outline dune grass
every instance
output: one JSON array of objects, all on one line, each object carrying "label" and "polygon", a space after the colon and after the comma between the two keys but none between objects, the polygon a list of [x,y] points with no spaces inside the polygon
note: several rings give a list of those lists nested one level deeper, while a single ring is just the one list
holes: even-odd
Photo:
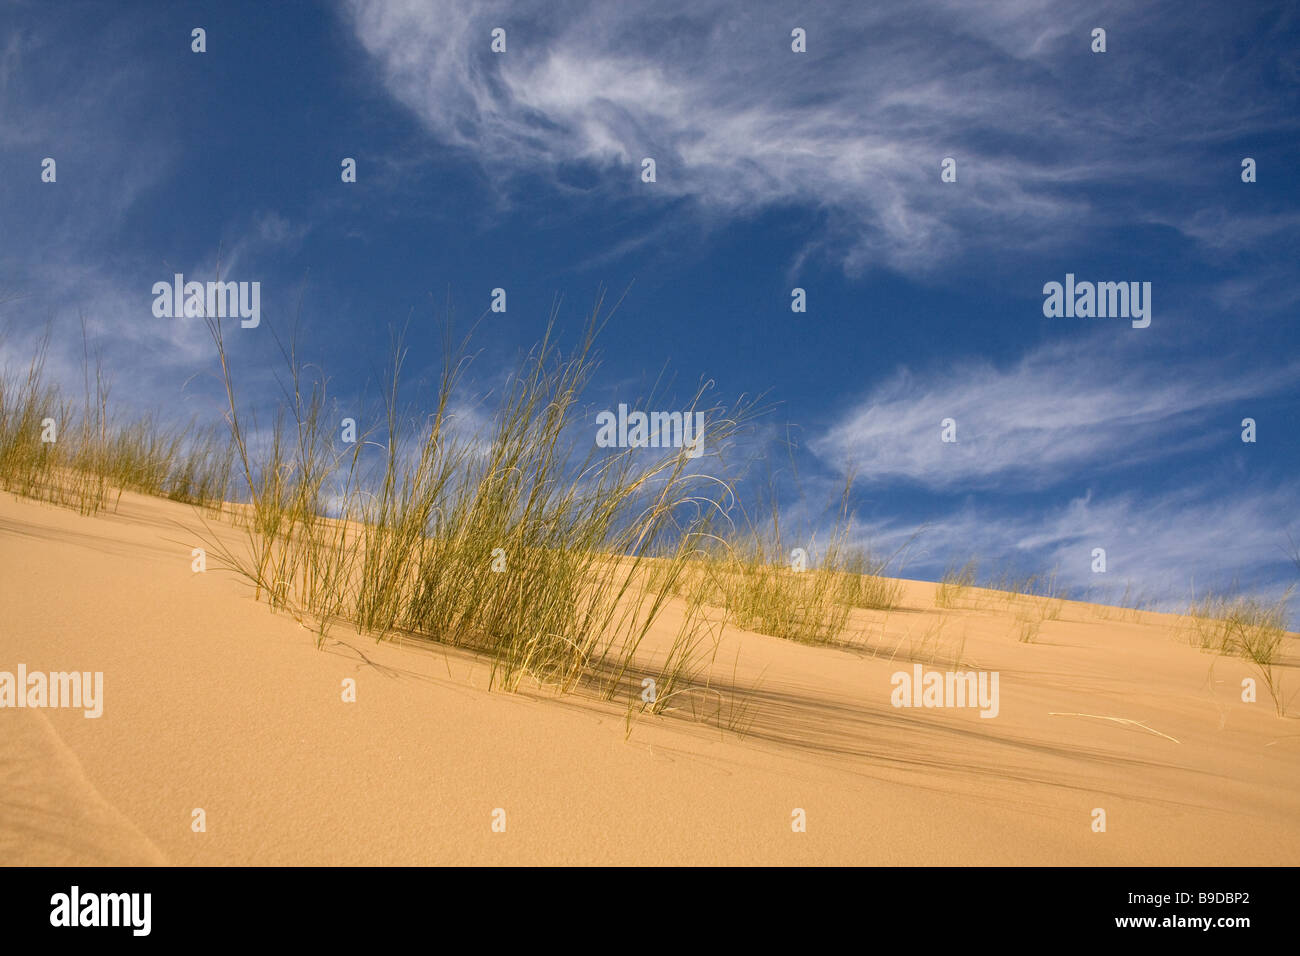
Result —
[{"label": "dune grass", "polygon": [[800,566],[798,557],[792,562],[778,535],[766,536],[758,532],[752,532],[730,545],[727,555],[715,558],[718,568],[717,579],[723,604],[737,627],[807,644],[825,644],[833,642],[845,632],[849,617],[844,576],[838,572],[834,546],[824,555],[814,557],[812,566]]},{"label": "dune grass", "polygon": [[1088,597],[1098,605],[1097,615],[1104,620],[1118,619],[1137,623],[1143,620],[1143,615],[1154,603],[1145,591],[1139,592],[1131,581],[1127,581],[1119,600],[1104,600],[1104,596]]},{"label": "dune grass", "polygon": [[[599,305],[574,353],[561,355],[550,324],[540,344],[520,362],[482,425],[463,425],[466,343],[444,338],[443,370],[430,411],[415,416],[397,398],[406,351],[396,342],[380,414],[354,443],[342,444],[322,377],[300,360],[293,341],[281,345],[287,371],[282,400],[268,407],[245,404],[220,321],[209,321],[226,402],[222,429],[168,428],[149,415],[119,427],[109,416],[110,383],[86,349],[85,394],[79,407],[43,381],[48,335],[25,370],[0,376],[0,488],[93,514],[118,502],[124,489],[204,505],[239,531],[237,543],[207,526],[207,551],[250,582],[255,597],[311,626],[320,642],[339,623],[376,637],[415,637],[473,649],[491,657],[493,685],[515,690],[525,680],[565,692],[582,684],[608,699],[655,681],[651,712],[718,693],[695,674],[712,663],[722,626],[732,622],[810,644],[827,643],[842,633],[851,607],[891,607],[901,586],[881,576],[886,563],[843,548],[841,531],[805,573],[788,568],[779,535],[728,533],[724,502],[735,503],[734,479],[700,469],[688,448],[595,449],[582,395],[596,366],[592,347],[600,324]],[[738,430],[746,412],[702,407],[703,389],[684,412],[706,412],[705,445],[718,449]],[[646,647],[647,635],[672,607],[672,627]],[[744,707],[732,701],[715,705],[734,724]]]},{"label": "dune grass", "polygon": [[[887,658],[890,662],[897,660],[905,642],[907,646],[903,656],[905,660],[929,665],[944,664],[960,669],[970,663],[965,656],[967,634],[964,623],[957,636],[952,636],[949,627],[953,620],[948,610],[941,610],[936,614],[923,616],[921,620],[924,626],[918,637],[911,626],[906,627],[895,641]],[[878,652],[873,651],[873,657],[883,656],[883,648]]]},{"label": "dune grass", "polygon": [[1188,638],[1193,645],[1220,655],[1241,657],[1252,663],[1269,691],[1279,716],[1286,716],[1287,705],[1282,692],[1281,654],[1286,636],[1287,607],[1293,591],[1289,589],[1280,599],[1269,600],[1249,595],[1230,596],[1211,594],[1191,603],[1186,616]]},{"label": "dune grass", "polygon": [[881,557],[864,548],[848,550],[843,554],[839,570],[845,577],[840,597],[850,607],[871,610],[891,610],[899,606],[905,585],[901,579],[888,575],[895,561],[911,542],[910,541],[892,555]]},{"label": "dune grass", "polygon": [[[849,482],[828,537],[790,537],[773,500],[759,523],[735,502],[736,480],[718,467],[704,470],[685,448],[597,449],[583,394],[597,366],[593,347],[602,322],[598,304],[576,349],[564,355],[554,340],[554,315],[536,349],[522,358],[481,425],[465,426],[467,342],[444,337],[442,370],[431,408],[415,415],[398,400],[406,351],[395,342],[380,411],[352,444],[341,442],[322,375],[310,373],[291,342],[282,347],[288,378],[266,424],[243,402],[220,322],[210,321],[227,406],[223,427],[166,426],[149,414],[121,425],[109,414],[110,382],[86,346],[83,401],[73,402],[44,380],[48,334],[25,369],[0,371],[0,488],[93,514],[118,503],[124,489],[200,505],[242,531],[238,547],[208,534],[209,551],[249,581],[257,598],[311,626],[320,642],[340,623],[373,636],[423,639],[473,649],[492,661],[491,685],[514,690],[526,682],[568,693],[581,685],[606,698],[637,700],[648,679],[656,690],[642,709],[658,714],[677,704],[734,715],[744,710],[699,675],[713,664],[722,628],[728,624],[809,645],[842,644],[850,634],[853,609],[889,610],[898,606],[904,584],[885,575],[894,559],[850,547]],[[1251,660],[1282,711],[1279,663],[1285,608],[1246,598],[1210,598],[1191,608],[1194,641],[1200,646]],[[1064,607],[1053,575],[999,583],[1016,615],[1019,640],[1031,644]],[[974,559],[948,569],[935,588],[941,610],[968,605],[979,567]],[[702,389],[684,412],[706,412],[706,446],[719,450],[738,432],[745,411],[703,407]],[[943,618],[909,653],[933,658],[943,633]],[[670,618],[671,628],[646,642],[657,622]]]},{"label": "dune grass", "polygon": [[1016,617],[1017,635],[1020,643],[1033,643],[1038,637],[1041,630],[1042,618],[1036,615],[1017,612]]},{"label": "dune grass", "polygon": [[852,480],[846,482],[833,525],[822,543],[811,531],[794,538],[785,532],[774,494],[769,494],[765,518],[759,522],[739,507],[743,525],[730,535],[710,539],[706,559],[714,589],[712,600],[726,609],[730,620],[738,627],[810,645],[830,644],[846,640],[853,608],[887,609],[896,606],[903,584],[880,576],[890,561],[875,558],[865,549],[848,547],[853,525],[848,506]]},{"label": "dune grass", "polygon": [[[286,351],[290,397],[260,458],[253,453],[220,323],[210,323],[226,387],[231,435],[248,494],[245,557],[227,548],[219,556],[251,582],[258,597],[312,621],[322,641],[330,625],[344,621],[378,638],[400,635],[471,648],[492,658],[492,685],[514,690],[525,680],[566,693],[583,683],[609,698],[641,680],[649,657],[639,654],[649,632],[674,600],[681,623],[669,648],[653,660],[662,701],[688,681],[716,634],[703,610],[703,589],[682,582],[688,561],[700,553],[711,515],[730,491],[727,480],[696,471],[687,448],[595,449],[580,398],[596,366],[593,346],[600,322],[597,308],[577,349],[565,357],[553,343],[553,323],[511,376],[485,429],[467,433],[456,418],[466,349],[445,337],[443,371],[431,412],[413,420],[398,407],[399,381],[406,353],[398,342],[385,389],[385,421],[362,442],[339,448],[326,421],[324,385],[306,377],[290,346]],[[738,423],[718,409],[707,409],[704,442],[713,447],[724,444]],[[360,453],[363,443],[382,449],[377,468]],[[322,514],[326,484],[332,489],[332,514]],[[697,411],[704,396],[698,392],[687,413]]]},{"label": "dune grass", "polygon": [[1009,603],[1013,609],[1017,626],[1017,638],[1022,643],[1033,643],[1037,641],[1045,622],[1059,620],[1064,604],[1056,583],[1056,571],[1042,576],[1036,575],[1016,582],[1007,589]]},{"label": "dune grass", "polygon": [[936,602],[939,607],[949,609],[956,607],[960,601],[975,584],[978,568],[978,560],[973,557],[959,567],[955,565],[948,566],[936,588]]},{"label": "dune grass", "polygon": [[936,607],[947,609],[986,610],[990,608],[1010,613],[1014,620],[1014,633],[1020,643],[1034,643],[1039,638],[1044,622],[1060,620],[1068,596],[1058,584],[1056,570],[1043,574],[1021,576],[1004,569],[999,576],[982,585],[977,583],[979,559],[971,556],[963,565],[950,564],[936,587]]},{"label": "dune grass", "polygon": [[219,510],[228,496],[231,453],[219,430],[165,427],[148,415],[119,426],[108,413],[111,387],[97,358],[92,366],[87,352],[85,372],[85,394],[79,407],[45,380],[44,369],[49,340],[47,332],[26,369],[0,369],[0,489],[73,509],[86,516],[118,504],[123,490],[163,496]]}]

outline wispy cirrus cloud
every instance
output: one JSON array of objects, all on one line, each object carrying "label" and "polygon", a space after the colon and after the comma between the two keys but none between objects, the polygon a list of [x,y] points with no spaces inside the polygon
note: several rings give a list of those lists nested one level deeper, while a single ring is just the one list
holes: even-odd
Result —
[{"label": "wispy cirrus cloud", "polygon": [[[1194,96],[1154,40],[1172,29],[1167,10],[1106,5],[1082,12],[1035,0],[970,7],[949,1],[828,5],[795,12],[779,4],[490,2],[475,4],[350,0],[345,7],[361,45],[372,57],[388,90],[441,139],[471,153],[495,173],[507,174],[580,160],[605,167],[630,190],[644,155],[658,161],[658,195],[690,198],[701,215],[727,218],[789,203],[824,213],[825,229],[807,243],[853,272],[878,264],[920,274],[962,255],[968,245],[996,235],[1001,253],[1061,244],[1087,229],[1132,215],[1131,203],[1089,200],[1078,185],[1128,187],[1149,168],[1150,149],[1187,150],[1236,128],[1295,125],[1283,103],[1243,92],[1251,79],[1239,64],[1209,64]],[[1109,23],[1120,51],[1092,69],[1089,83],[1123,92],[1123,99],[1081,95],[1075,75],[1097,21]],[[959,189],[940,184],[938,165],[948,155],[958,159]],[[808,54],[790,52],[790,29],[808,30]],[[489,52],[490,30],[507,29],[507,53]],[[1166,180],[1196,175],[1188,163],[1161,171]],[[1214,26],[1178,24],[1214,42]],[[1184,35],[1172,42],[1180,50],[1199,41]],[[1257,68],[1269,69],[1267,50]]]},{"label": "wispy cirrus cloud", "polygon": [[[1300,363],[1260,366],[1143,354],[1138,348],[1095,337],[1085,346],[1076,341],[1049,343],[1003,368],[973,357],[915,372],[902,368],[808,442],[813,452],[840,468],[853,468],[864,481],[905,481],[940,490],[1039,488],[1171,455],[1233,436],[1241,415],[1233,412],[1234,403],[1286,393],[1300,377]],[[941,441],[941,421],[953,419],[957,442]],[[1213,418],[1213,430],[1203,427]]]},{"label": "wispy cirrus cloud", "polygon": [[[884,555],[907,545],[905,575],[938,579],[944,568],[974,555],[981,563],[981,580],[995,580],[1000,568],[1019,568],[1022,573],[1056,574],[1056,583],[1076,596],[1091,595],[1098,600],[1115,602],[1126,592],[1168,611],[1185,607],[1189,599],[1212,590],[1232,590],[1241,587],[1280,596],[1294,580],[1294,567],[1287,552],[1290,545],[1286,523],[1300,494],[1300,485],[1291,482],[1268,488],[1243,488],[1225,496],[1219,489],[1199,484],[1152,496],[1128,492],[1104,496],[1090,491],[1045,507],[1003,506],[971,503],[920,524],[892,519],[860,530],[862,540]],[[1093,550],[1105,550],[1106,572],[1093,572]]]}]

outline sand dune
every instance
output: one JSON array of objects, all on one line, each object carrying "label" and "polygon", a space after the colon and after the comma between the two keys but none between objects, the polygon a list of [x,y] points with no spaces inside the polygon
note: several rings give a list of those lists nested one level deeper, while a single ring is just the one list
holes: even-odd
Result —
[{"label": "sand dune", "polygon": [[[846,647],[810,647],[730,628],[724,632],[711,674],[714,690],[682,694],[666,717],[638,716],[627,733],[627,706],[534,690],[487,693],[488,666],[474,655],[423,643],[382,643],[340,627],[319,651],[311,633],[288,615],[271,613],[228,571],[191,572],[199,519],[190,507],[127,493],[115,513],[90,518],[6,494],[0,501],[0,671],[103,671],[105,712],[95,720],[74,709],[0,709],[0,857],[9,864],[360,864],[1293,864],[1300,855],[1300,723],[1277,716],[1265,690],[1257,704],[1241,702],[1241,680],[1256,674],[1248,662],[1195,650],[1177,636],[1177,617],[1067,603],[1029,645],[1017,641],[1017,607],[1001,594],[971,590],[954,608],[936,608],[934,584],[908,581],[901,609],[853,614],[866,640]],[[998,716],[982,718],[978,708],[893,707],[893,674],[955,669],[999,674]],[[1300,690],[1292,635],[1283,686]],[[667,646],[673,621],[670,613],[651,638]],[[806,812],[806,832],[792,832],[794,809]],[[356,703],[341,699],[347,678],[356,680]],[[1093,832],[1095,808],[1106,811],[1106,832]],[[492,832],[493,811],[505,810],[505,832]],[[204,811],[205,832],[192,829],[196,808]]]}]

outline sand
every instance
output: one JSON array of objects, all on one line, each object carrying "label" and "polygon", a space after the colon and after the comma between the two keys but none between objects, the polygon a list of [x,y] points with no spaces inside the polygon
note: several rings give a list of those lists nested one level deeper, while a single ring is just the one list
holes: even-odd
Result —
[{"label": "sand", "polygon": [[[627,706],[536,690],[488,692],[488,666],[473,655],[434,645],[381,643],[341,626],[322,649],[292,616],[272,613],[228,570],[190,571],[200,517],[186,505],[125,494],[116,513],[90,517],[5,494],[0,500],[0,671],[102,671],[104,715],[90,720],[77,709],[0,708],[0,862],[7,864],[627,864],[1150,865],[1295,864],[1300,858],[1300,722],[1278,716],[1265,689],[1256,704],[1241,701],[1241,680],[1256,673],[1248,662],[1195,649],[1179,637],[1177,617],[1067,603],[1031,644],[1018,642],[1017,606],[995,592],[969,591],[953,609],[935,607],[935,585],[908,581],[901,609],[853,615],[866,639],[851,647],[810,647],[729,627],[722,636],[713,676],[736,694],[686,694],[667,716],[637,716],[628,735]],[[999,673],[998,716],[984,719],[977,708],[894,707],[892,674],[952,670],[955,656],[964,668]],[[1295,636],[1288,638],[1285,686],[1300,691]],[[671,640],[671,615],[650,642]],[[1094,809],[1105,810],[1105,832],[1094,831]],[[342,700],[348,678],[356,682],[356,702]],[[795,809],[804,811],[805,833],[791,827]],[[496,810],[504,811],[504,833],[492,829]]]}]

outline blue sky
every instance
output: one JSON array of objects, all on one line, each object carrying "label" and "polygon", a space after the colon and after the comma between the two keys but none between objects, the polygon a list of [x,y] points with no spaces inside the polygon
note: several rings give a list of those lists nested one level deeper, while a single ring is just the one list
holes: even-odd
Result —
[{"label": "blue sky", "polygon": [[[272,397],[279,356],[267,329],[287,329],[301,305],[301,340],[344,406],[377,381],[395,327],[408,326],[412,399],[438,366],[438,320],[450,305],[461,328],[481,317],[474,374],[483,386],[539,337],[558,296],[561,336],[572,342],[601,285],[622,302],[604,337],[593,410],[644,396],[667,368],[681,404],[704,378],[721,401],[762,393],[773,407],[752,434],[756,452],[789,435],[798,448],[777,461],[791,512],[813,525],[852,467],[861,536],[888,552],[916,534],[905,574],[928,578],[976,553],[988,570],[1051,571],[1079,594],[1134,593],[1179,604],[1192,592],[1231,584],[1278,594],[1296,574],[1285,553],[1288,530],[1300,542],[1300,331],[1300,193],[1294,164],[1300,123],[1300,24],[1295,4],[969,2],[732,3],[25,3],[0,9],[0,290],[24,296],[0,306],[4,362],[23,363],[47,321],[55,329],[50,371],[79,389],[83,313],[128,407],[213,419],[212,347],[200,322],[153,317],[151,285],[176,273],[209,278],[220,248],[227,278],[262,282],[264,326],[234,334],[234,350],[250,393]],[[1081,280],[1151,282],[1153,321],[1043,317],[1043,285],[1070,272]],[[494,287],[507,289],[508,312],[485,315]],[[1108,573],[1091,573],[1092,548],[1106,548]],[[57,160],[57,183],[41,183],[42,158]],[[357,159],[357,183],[341,182],[342,158]],[[792,288],[806,289],[808,312],[791,312]],[[946,417],[957,421],[957,444],[938,440]],[[1241,442],[1242,418],[1257,420],[1258,441]],[[957,160],[957,182],[940,182],[943,158]],[[1257,183],[1241,182],[1242,158],[1257,161]],[[506,29],[506,53],[489,50],[494,27]],[[807,53],[791,51],[793,28],[807,30]],[[206,53],[191,52],[192,28],[206,30]],[[656,159],[657,182],[640,181],[645,156]],[[1106,29],[1106,53],[1091,52],[1093,28]]]}]

